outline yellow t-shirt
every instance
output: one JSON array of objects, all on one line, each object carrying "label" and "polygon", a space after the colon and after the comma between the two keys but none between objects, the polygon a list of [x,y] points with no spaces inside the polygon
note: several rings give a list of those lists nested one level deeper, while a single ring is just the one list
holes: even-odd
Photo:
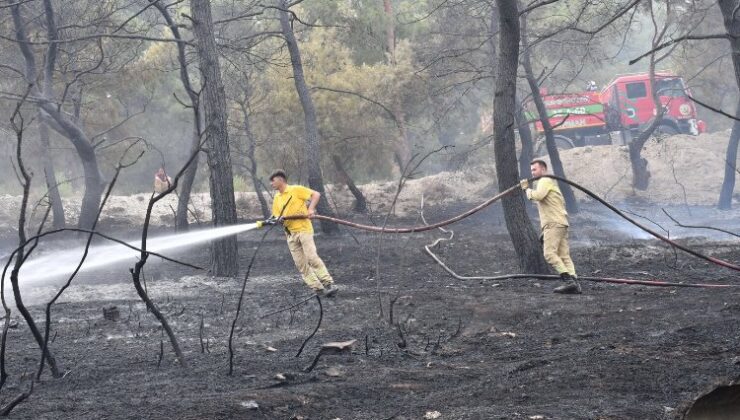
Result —
[{"label": "yellow t-shirt", "polygon": [[540,223],[542,228],[550,224],[554,224],[564,226],[569,226],[565,204],[563,196],[556,181],[551,178],[544,177],[536,181],[536,187],[533,189],[527,189],[526,194],[527,198],[537,203],[540,219]]},{"label": "yellow t-shirt", "polygon": [[[298,215],[307,215],[307,206],[306,201],[310,199],[313,192],[311,189],[298,185],[288,185],[282,193],[278,192],[274,197],[272,208],[272,215],[276,217],[281,216],[281,210],[283,217]],[[284,225],[290,232],[306,232],[313,233],[313,228],[310,219],[285,220]],[[282,210],[286,206],[284,211]]]}]

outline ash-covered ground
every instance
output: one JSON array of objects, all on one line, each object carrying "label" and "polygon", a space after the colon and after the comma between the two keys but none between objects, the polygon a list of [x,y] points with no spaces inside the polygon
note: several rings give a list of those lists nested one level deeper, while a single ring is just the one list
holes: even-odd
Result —
[{"label": "ash-covered ground", "polygon": [[[302,300],[308,293],[294,268],[281,232],[274,230],[263,245],[247,282],[245,300],[235,336],[235,374],[229,377],[227,341],[243,278],[213,278],[202,272],[151,259],[146,271],[148,292],[171,322],[190,365],[186,370],[179,365],[159,325],[136,296],[126,264],[80,275],[53,310],[52,351],[66,376],[54,379],[46,372],[31,396],[11,413],[14,419],[102,418],[205,419],[255,418],[282,419],[416,419],[438,415],[443,419],[646,419],[679,418],[693,400],[719,383],[729,383],[740,375],[740,289],[699,289],[583,283],[583,296],[553,295],[554,282],[540,280],[458,281],[446,274],[422,249],[444,233],[383,236],[377,277],[378,236],[344,229],[341,236],[316,235],[319,251],[342,289],[334,299],[323,299],[322,326],[297,358],[299,347],[316,326],[320,313],[315,299],[275,315],[264,315]],[[579,274],[708,283],[740,284],[738,273],[716,267],[651,240],[595,205],[585,203],[580,214],[572,218],[572,252]],[[492,275],[517,272],[516,262],[499,207],[493,207],[452,226],[455,236],[434,251],[461,276]],[[15,310],[18,327],[10,330],[7,358],[11,377],[1,395],[4,402],[26,388],[41,353]],[[660,208],[634,208],[701,252],[739,263],[738,239],[716,232],[677,228],[662,215]],[[719,213],[707,208],[679,206],[668,210],[682,222],[707,223],[738,231],[738,213]],[[23,288],[34,318],[42,325],[43,303],[52,296],[56,286],[39,284]],[[305,372],[324,342],[357,340],[350,353],[322,356],[313,372]],[[240,236],[241,267],[245,270],[262,232],[254,231]],[[200,246],[172,255],[195,264],[208,266],[208,246]],[[116,322],[103,320],[103,307],[117,305],[121,318]],[[457,207],[426,212],[430,222],[456,213]],[[416,216],[390,220],[394,226],[418,223]],[[137,230],[118,230],[117,236],[134,237]]]}]

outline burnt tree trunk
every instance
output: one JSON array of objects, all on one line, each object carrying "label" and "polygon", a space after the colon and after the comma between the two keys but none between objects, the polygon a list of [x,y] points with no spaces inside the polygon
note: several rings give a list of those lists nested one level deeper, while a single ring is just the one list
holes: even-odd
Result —
[{"label": "burnt tree trunk", "polygon": [[[648,161],[641,155],[643,147],[655,131],[661,125],[665,112],[665,108],[661,102],[659,93],[656,88],[655,69],[657,63],[667,57],[665,55],[656,60],[656,52],[650,53],[649,68],[649,82],[654,109],[654,116],[651,122],[647,126],[629,145],[629,153],[633,175],[633,179],[632,184],[634,189],[645,191],[648,188],[651,175],[648,169]],[[648,3],[650,15],[653,17],[654,33],[652,40],[652,48],[655,49],[661,42],[669,26],[667,21],[660,32],[655,22],[653,7],[653,1]],[[670,2],[666,2],[666,14],[670,15]]]},{"label": "burnt tree trunk", "polygon": [[[517,0],[496,0],[497,9],[491,15],[491,35],[498,24],[499,30],[496,84],[494,98],[494,149],[496,169],[500,192],[519,183],[514,133],[516,106],[516,84],[520,38]],[[503,197],[502,202],[507,228],[516,252],[520,268],[527,273],[545,273],[548,269],[543,257],[536,233],[526,211],[523,193]]]},{"label": "burnt tree trunk", "polygon": [[[185,231],[189,230],[188,211],[192,190],[197,172],[199,160],[199,156],[196,156],[183,174],[180,189],[178,196],[178,201],[175,220],[175,227],[177,231]],[[191,139],[190,150],[190,155],[201,147],[201,139],[200,124],[195,122]]]},{"label": "burnt tree trunk", "polygon": [[20,3],[16,3],[10,8],[16,37],[20,51],[24,58],[25,66],[25,78],[29,84],[34,85],[33,92],[38,98],[39,112],[49,117],[47,121],[53,129],[70,141],[75,149],[83,167],[85,183],[85,188],[78,223],[78,227],[86,229],[90,228],[95,220],[104,186],[103,177],[99,169],[95,149],[81,127],[79,121],[70,119],[60,111],[57,106],[52,100],[52,80],[56,58],[57,49],[59,44],[54,11],[50,0],[44,0],[44,14],[49,42],[47,49],[44,70],[45,85],[43,89],[39,89],[36,82],[39,77],[34,54],[30,46],[25,24],[22,19],[20,7]]},{"label": "burnt tree trunk", "polygon": [[60,134],[67,138],[73,145],[83,167],[84,182],[85,186],[78,223],[78,227],[84,229],[90,229],[95,221],[98,212],[105,183],[98,165],[96,150],[81,127],[58,111],[57,106],[46,97],[42,97],[41,107],[53,123],[51,127]]},{"label": "burnt tree trunk", "polygon": [[[287,10],[288,2],[284,0],[278,0],[282,9],[279,13],[279,17],[283,36],[287,45],[291,60],[295,85],[304,114],[306,137],[306,158],[308,173],[308,181],[310,188],[318,192],[323,196],[326,195],[320,165],[320,148],[317,119],[313,102],[304,75],[301,56],[297,41],[294,34],[289,14]],[[318,213],[332,217],[335,215],[328,204],[326,198],[320,200],[317,206]],[[321,228],[324,233],[333,233],[339,230],[336,224],[321,219]]]},{"label": "burnt tree trunk", "polygon": [[[534,74],[531,63],[531,52],[527,37],[527,26],[526,15],[521,17],[522,59],[522,64],[525,71],[525,76],[529,85],[536,108],[545,133],[547,151],[550,158],[553,171],[556,176],[566,178],[562,162],[555,142],[554,131],[549,119],[545,105],[540,92],[540,87]],[[578,205],[573,190],[569,184],[558,182],[560,188],[563,194],[567,211],[574,214],[578,212]]]},{"label": "burnt tree trunk", "polygon": [[361,191],[357,187],[345,169],[341,161],[341,158],[337,155],[333,155],[332,159],[339,177],[342,182],[345,183],[352,194],[355,198],[355,202],[352,210],[359,213],[366,213],[368,212],[366,199]]},{"label": "burnt tree trunk", "polygon": [[[60,195],[52,158],[49,151],[50,143],[50,138],[49,127],[43,116],[43,112],[39,111],[39,134],[42,150],[42,155],[45,179],[48,191],[48,195],[52,210],[53,220],[52,225],[54,229],[64,228],[66,224],[64,208]],[[53,75],[58,48],[58,44],[52,43],[47,48],[46,63],[44,67],[44,78],[43,89],[45,97],[50,98],[53,94]],[[45,0],[44,5],[47,24],[47,33],[50,40],[57,40],[57,31],[53,7],[50,0]]]},{"label": "burnt tree trunk", "polygon": [[[740,140],[740,123],[736,119],[733,126],[726,153],[726,165],[718,205],[719,209],[731,209],[732,205],[732,200],[736,179],[737,170],[736,165],[738,154],[738,143]],[[718,3],[724,19],[724,25],[728,34],[732,51],[732,60],[734,69],[736,86],[740,89],[740,19],[737,14],[738,0],[719,0]],[[736,116],[740,116],[740,100],[736,109]]]},{"label": "burnt tree trunk", "polygon": [[58,181],[56,177],[53,160],[49,151],[50,143],[50,137],[49,128],[47,124],[44,120],[41,112],[39,112],[39,133],[45,180],[47,186],[49,202],[52,208],[52,214],[53,218],[52,225],[53,229],[59,229],[64,228],[66,224],[65,217],[65,213],[62,200],[60,195]]},{"label": "burnt tree trunk", "polygon": [[[188,95],[193,114],[193,135],[191,139],[190,150],[188,156],[192,156],[201,146],[202,122],[202,115],[200,105],[199,96],[192,87],[186,57],[185,44],[181,42],[176,43],[178,52],[179,74],[182,85]],[[187,231],[189,227],[188,216],[188,207],[194,182],[197,172],[199,160],[199,156],[197,154],[191,163],[187,168],[180,183],[180,191],[178,197],[178,202],[175,220],[175,227],[177,231]],[[172,18],[166,6],[161,2],[157,0],[148,0],[158,10],[165,20],[172,33],[173,37],[178,40],[182,40],[177,24]]]},{"label": "burnt tree trunk", "polygon": [[[208,164],[210,171],[210,192],[213,226],[234,225],[237,220],[227,124],[227,110],[216,45],[210,4],[209,0],[191,0],[190,4],[193,17],[193,30],[197,43],[197,50],[202,77],[204,114]],[[238,252],[236,235],[212,242],[211,250],[211,269],[215,276],[234,276],[238,274]]]},{"label": "burnt tree trunk", "polygon": [[[648,169],[648,161],[640,155],[646,143],[660,124],[665,111],[660,101],[658,92],[652,88],[652,97],[657,114],[644,130],[628,145],[629,154],[633,176],[632,185],[634,189],[644,191],[648,188],[651,175]],[[650,86],[655,86],[655,63],[654,54],[651,57],[649,68],[649,74]]]},{"label": "burnt tree trunk", "polygon": [[257,161],[255,157],[256,144],[256,140],[251,129],[250,117],[247,104],[249,92],[245,92],[245,102],[239,103],[243,118],[243,122],[247,144],[246,155],[249,161],[248,169],[255,193],[259,202],[262,214],[265,218],[269,218],[272,213],[264,196],[262,191],[262,187],[257,174],[258,172],[258,168]]},{"label": "burnt tree trunk", "polygon": [[[718,208],[722,210],[730,210],[732,207],[732,201],[736,179],[737,169],[736,165],[738,154],[738,144],[740,140],[740,123],[736,120],[733,125],[726,152],[726,162],[723,181],[718,204]],[[736,116],[740,116],[740,100],[736,108]]]},{"label": "burnt tree trunk", "polygon": [[518,98],[516,101],[516,106],[515,121],[518,128],[521,145],[521,149],[519,159],[520,178],[528,178],[530,173],[530,163],[534,156],[534,145],[530,128],[529,123],[525,115],[523,105]]}]

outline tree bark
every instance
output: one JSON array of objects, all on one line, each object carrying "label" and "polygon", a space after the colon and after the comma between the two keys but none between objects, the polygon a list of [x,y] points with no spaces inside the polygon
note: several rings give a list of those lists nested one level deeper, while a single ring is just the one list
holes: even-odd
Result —
[{"label": "tree bark", "polygon": [[48,197],[52,208],[52,225],[53,229],[59,229],[64,228],[66,224],[63,204],[58,187],[53,160],[49,152],[50,142],[50,135],[48,126],[44,120],[41,112],[39,112],[39,137],[42,150],[41,150]]},{"label": "tree bark", "polygon": [[[190,4],[193,17],[193,32],[197,41],[197,48],[203,87],[203,98],[206,142],[208,149],[207,157],[210,170],[210,191],[213,226],[225,226],[235,224],[237,220],[227,124],[228,113],[215,40],[210,0],[191,0]],[[234,276],[238,274],[238,252],[236,236],[232,236],[213,242],[211,248],[211,265],[212,273],[217,276]]]},{"label": "tree bark", "polygon": [[[736,181],[737,171],[736,165],[738,154],[738,144],[740,140],[740,122],[735,121],[732,130],[726,153],[726,162],[723,181],[718,204],[718,209],[728,210],[732,208],[732,198]],[[724,19],[724,25],[728,34],[730,35],[730,43],[732,51],[732,59],[735,75],[736,86],[740,89],[740,19],[735,11],[738,6],[738,0],[719,0],[718,3]],[[740,116],[740,100],[736,109],[736,116]]]},{"label": "tree bark", "polygon": [[[515,123],[516,101],[516,84],[520,38],[517,0],[496,0],[497,9],[491,15],[491,35],[498,24],[499,30],[497,69],[494,102],[494,148],[496,169],[500,192],[519,182],[513,127]],[[538,236],[525,209],[524,194],[515,194],[503,198],[502,202],[507,229],[517,254],[519,265],[524,272],[539,273],[547,273],[548,267],[544,260],[538,240]]]},{"label": "tree bark", "polygon": [[[544,102],[540,93],[540,87],[536,79],[532,68],[530,47],[528,43],[527,22],[526,15],[521,17],[522,64],[525,71],[525,76],[529,85],[536,108],[545,133],[546,145],[554,174],[560,177],[566,178],[562,162],[555,141],[553,128],[550,122]],[[574,214],[578,212],[578,205],[573,190],[569,184],[558,182],[559,186],[563,194],[566,206],[567,212]]]},{"label": "tree bark", "polygon": [[[287,9],[288,5],[288,0],[278,0],[281,9],[279,16],[282,32],[287,45],[291,60],[295,85],[304,114],[306,137],[306,163],[308,167],[308,181],[310,188],[324,196],[325,190],[320,165],[321,158],[317,119],[313,102],[304,75],[300,51],[293,30]],[[328,205],[328,201],[324,198],[319,201],[317,209],[320,214],[333,217],[334,213]],[[321,219],[321,230],[325,233],[335,233],[339,230],[336,224]]]},{"label": "tree bark", "polygon": [[516,102],[516,109],[515,120],[518,128],[521,144],[521,148],[519,160],[519,165],[520,177],[525,178],[529,176],[530,172],[530,163],[534,155],[534,145],[530,128],[529,123],[524,113],[524,109],[521,102],[517,97]]},{"label": "tree bark", "polygon": [[366,213],[368,212],[366,199],[363,194],[355,184],[352,179],[346,171],[341,161],[341,158],[337,155],[333,155],[332,158],[338,175],[342,182],[346,184],[348,188],[355,198],[353,210],[359,213]]}]

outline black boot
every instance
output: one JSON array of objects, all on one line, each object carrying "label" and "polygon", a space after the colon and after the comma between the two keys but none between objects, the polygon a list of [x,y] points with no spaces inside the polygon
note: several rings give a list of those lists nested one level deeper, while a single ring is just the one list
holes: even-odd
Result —
[{"label": "black boot", "polygon": [[561,273],[561,280],[567,282],[560,286],[556,287],[553,291],[554,293],[565,294],[581,294],[582,290],[575,277],[574,277],[567,273]]}]

